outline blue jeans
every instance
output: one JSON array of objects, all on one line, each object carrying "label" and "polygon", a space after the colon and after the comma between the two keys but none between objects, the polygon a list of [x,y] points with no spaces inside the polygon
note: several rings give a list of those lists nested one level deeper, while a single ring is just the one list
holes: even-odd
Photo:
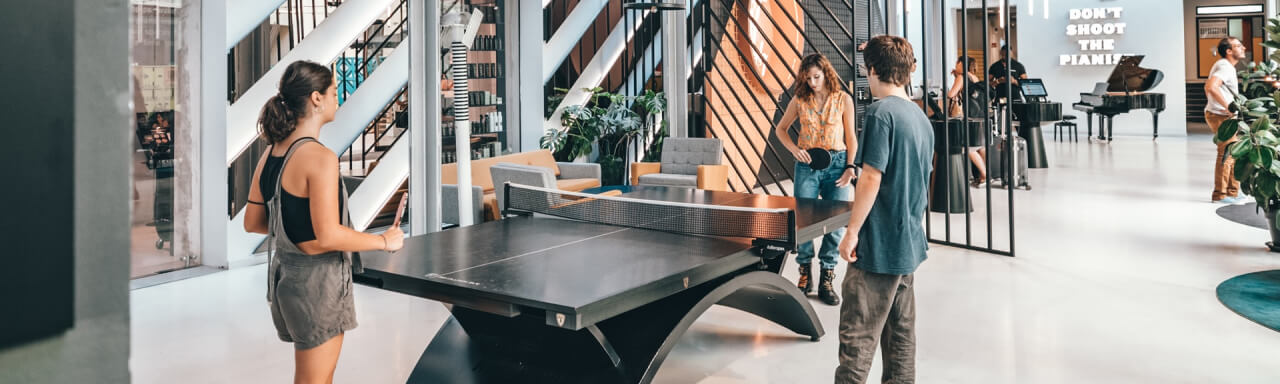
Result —
[{"label": "blue jeans", "polygon": [[[813,170],[807,164],[796,162],[793,187],[795,198],[818,198],[832,200],[849,201],[852,188],[848,186],[841,188],[835,186],[836,181],[842,176],[846,162],[846,151],[832,153],[831,165],[827,169],[821,170]],[[841,227],[830,233],[824,235],[820,251],[818,255],[822,269],[834,269],[837,265],[839,252],[838,247],[843,237],[845,229]],[[798,239],[797,255],[796,260],[800,265],[807,265],[811,263],[815,252],[811,239]]]}]

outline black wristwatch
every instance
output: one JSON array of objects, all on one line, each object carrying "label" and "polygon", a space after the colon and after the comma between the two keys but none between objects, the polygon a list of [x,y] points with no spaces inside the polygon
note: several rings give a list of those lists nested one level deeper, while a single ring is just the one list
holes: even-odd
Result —
[{"label": "black wristwatch", "polygon": [[847,165],[843,168],[847,169],[845,170],[852,169],[855,171],[855,176],[858,176],[860,172],[860,167],[854,164],[845,164]]}]

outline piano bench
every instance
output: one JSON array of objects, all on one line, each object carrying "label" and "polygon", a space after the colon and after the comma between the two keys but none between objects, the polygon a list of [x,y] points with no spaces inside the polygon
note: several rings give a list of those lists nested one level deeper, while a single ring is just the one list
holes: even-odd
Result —
[{"label": "piano bench", "polygon": [[1059,141],[1060,136],[1059,131],[1061,128],[1061,136],[1064,140],[1068,133],[1071,135],[1071,141],[1078,141],[1077,125],[1070,120],[1075,120],[1075,117],[1070,115],[1064,115],[1063,120],[1054,124],[1054,135],[1055,141]]}]

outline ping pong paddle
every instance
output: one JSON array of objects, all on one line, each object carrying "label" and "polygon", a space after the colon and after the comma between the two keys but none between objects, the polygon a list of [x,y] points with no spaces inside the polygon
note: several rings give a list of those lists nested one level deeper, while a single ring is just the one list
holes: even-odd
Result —
[{"label": "ping pong paddle", "polygon": [[811,160],[808,164],[811,169],[816,170],[821,170],[825,169],[830,165],[831,159],[830,153],[827,150],[819,148],[811,148],[807,150]]},{"label": "ping pong paddle", "polygon": [[396,211],[396,214],[393,222],[392,227],[400,227],[402,217],[406,207],[407,201],[408,192],[403,192],[400,202]]}]

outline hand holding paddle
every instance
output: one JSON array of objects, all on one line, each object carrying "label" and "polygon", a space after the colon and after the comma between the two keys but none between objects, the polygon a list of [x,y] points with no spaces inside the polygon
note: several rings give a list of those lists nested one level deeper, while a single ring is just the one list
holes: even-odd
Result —
[{"label": "hand holding paddle", "polygon": [[402,219],[407,203],[408,192],[403,193],[397,209],[395,217],[391,226],[388,230],[381,235],[384,240],[384,250],[394,252],[399,250],[403,245],[404,232],[400,229]]},{"label": "hand holding paddle", "polygon": [[808,152],[800,148],[796,147],[791,152],[796,161],[803,163],[810,163],[812,159],[809,156]]}]

